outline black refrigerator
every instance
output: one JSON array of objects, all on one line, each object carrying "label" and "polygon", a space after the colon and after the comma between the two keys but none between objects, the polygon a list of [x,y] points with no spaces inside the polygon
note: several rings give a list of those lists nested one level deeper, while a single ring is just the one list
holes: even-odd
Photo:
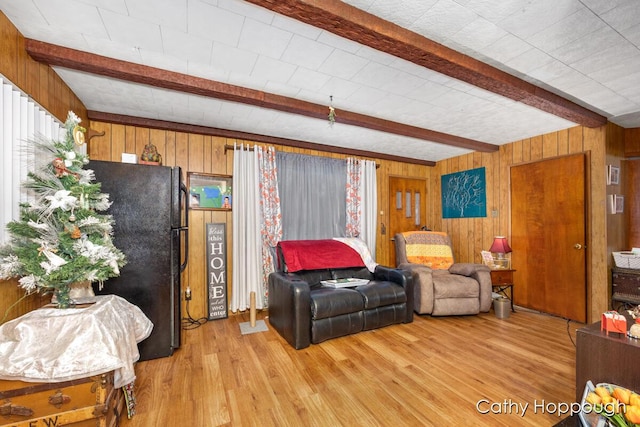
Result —
[{"label": "black refrigerator", "polygon": [[113,243],[126,255],[127,263],[120,271],[120,276],[105,281],[102,291],[94,284],[95,294],[114,294],[120,296],[141,309],[154,325],[151,335],[139,344],[140,361],[170,356],[180,345],[181,319],[181,273],[186,267],[188,239],[187,191],[182,179],[182,170],[178,167],[170,167],[99,161],[91,160],[87,167],[95,172],[96,182],[101,184],[101,191],[108,194],[112,205],[104,213],[112,215],[114,220]]}]

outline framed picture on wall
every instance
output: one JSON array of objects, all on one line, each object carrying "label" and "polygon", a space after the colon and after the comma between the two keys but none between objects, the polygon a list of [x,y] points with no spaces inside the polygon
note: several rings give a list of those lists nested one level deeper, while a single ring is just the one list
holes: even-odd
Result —
[{"label": "framed picture on wall", "polygon": [[618,213],[623,213],[624,211],[624,196],[620,195],[615,195],[615,208],[616,208],[615,212]]},{"label": "framed picture on wall", "polygon": [[189,205],[190,209],[215,210],[231,210],[233,202],[232,193],[232,176],[226,175],[220,175],[192,172],[188,172],[188,181]]},{"label": "framed picture on wall", "polygon": [[617,185],[619,184],[620,176],[620,168],[612,165],[608,165],[607,178],[607,184],[610,185]]},{"label": "framed picture on wall", "polygon": [[443,218],[463,218],[486,217],[486,176],[484,167],[448,174],[441,176],[441,191],[442,213]]},{"label": "framed picture on wall", "polygon": [[488,251],[481,251],[481,255],[483,263],[493,269],[495,267],[494,262],[493,255]]}]

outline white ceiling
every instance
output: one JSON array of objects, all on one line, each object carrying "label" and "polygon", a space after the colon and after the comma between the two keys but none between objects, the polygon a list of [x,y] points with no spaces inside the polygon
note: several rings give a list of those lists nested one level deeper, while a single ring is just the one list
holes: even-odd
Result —
[{"label": "white ceiling", "polygon": [[[328,106],[331,95],[339,118],[343,110],[498,145],[575,126],[567,120],[454,79],[323,30],[239,0],[0,0],[0,8],[25,37],[87,52]],[[396,24],[566,98],[597,113],[623,127],[640,127],[640,0],[346,0],[348,4]],[[463,154],[470,150],[339,123],[329,126],[329,121],[133,83],[55,66],[57,72],[89,110],[233,130],[425,160],[436,161]]]}]

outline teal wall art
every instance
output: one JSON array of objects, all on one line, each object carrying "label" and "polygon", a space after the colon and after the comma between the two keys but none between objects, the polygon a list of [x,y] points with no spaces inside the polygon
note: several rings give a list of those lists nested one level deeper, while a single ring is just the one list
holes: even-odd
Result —
[{"label": "teal wall art", "polygon": [[485,167],[470,170],[448,174],[441,177],[442,211],[443,218],[463,218],[486,217],[486,184]]}]

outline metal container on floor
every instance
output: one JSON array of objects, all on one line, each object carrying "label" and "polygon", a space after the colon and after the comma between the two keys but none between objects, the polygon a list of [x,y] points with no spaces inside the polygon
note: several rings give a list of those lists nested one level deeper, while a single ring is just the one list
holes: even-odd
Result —
[{"label": "metal container on floor", "polygon": [[500,297],[493,300],[493,304],[495,313],[497,318],[501,319],[505,319],[509,318],[511,310],[511,303],[509,299],[504,297]]}]

